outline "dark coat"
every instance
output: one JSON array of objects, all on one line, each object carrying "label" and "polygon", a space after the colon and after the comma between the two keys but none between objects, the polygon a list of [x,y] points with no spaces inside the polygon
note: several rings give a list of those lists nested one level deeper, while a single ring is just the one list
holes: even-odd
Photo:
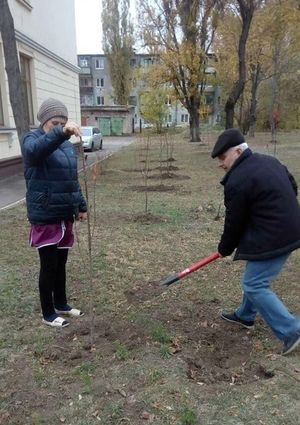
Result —
[{"label": "dark coat", "polygon": [[62,220],[71,220],[81,212],[87,211],[86,202],[82,194],[78,180],[77,169],[77,158],[75,150],[72,144],[62,130],[62,126],[56,126],[50,132],[46,133],[40,128],[25,135],[22,142],[22,152],[24,164],[24,173],[27,190],[26,197],[28,217],[29,221],[33,224],[44,224],[60,222]]},{"label": "dark coat", "polygon": [[226,209],[224,229],[218,249],[222,256],[230,255],[237,247],[234,260],[263,260],[279,256],[290,252],[300,247],[300,209],[297,199],[297,186],[293,177],[288,171],[276,158],[252,152],[250,149],[246,149],[236,161],[220,183],[224,185],[224,201]]}]

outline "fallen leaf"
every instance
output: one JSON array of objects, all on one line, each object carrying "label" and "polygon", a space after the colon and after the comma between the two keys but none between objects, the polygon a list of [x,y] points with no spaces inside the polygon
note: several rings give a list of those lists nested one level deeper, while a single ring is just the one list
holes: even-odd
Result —
[{"label": "fallen leaf", "polygon": [[150,413],[146,411],[143,411],[140,416],[141,420],[142,419],[148,420],[150,417]]},{"label": "fallen leaf", "polygon": [[118,391],[120,394],[121,395],[125,398],[126,396],[127,398],[127,396],[126,392],[122,389],[118,389]]}]

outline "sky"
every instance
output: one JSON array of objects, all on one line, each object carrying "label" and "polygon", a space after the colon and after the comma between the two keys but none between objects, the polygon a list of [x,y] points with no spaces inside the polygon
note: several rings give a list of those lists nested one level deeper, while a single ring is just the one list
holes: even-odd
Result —
[{"label": "sky", "polygon": [[103,53],[101,42],[102,35],[101,34],[101,0],[75,0],[75,9],[76,27],[77,49],[77,54],[94,54]]},{"label": "sky", "polygon": [[[102,0],[75,0],[75,13],[76,27],[77,49],[77,54],[96,54],[103,53],[102,44],[102,23],[101,25]],[[136,12],[135,14],[136,0],[130,0],[130,11],[131,19],[135,19]]]}]

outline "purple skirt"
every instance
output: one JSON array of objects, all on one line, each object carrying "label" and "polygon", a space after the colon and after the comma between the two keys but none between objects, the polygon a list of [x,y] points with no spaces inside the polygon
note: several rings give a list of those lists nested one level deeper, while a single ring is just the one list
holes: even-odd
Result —
[{"label": "purple skirt", "polygon": [[31,247],[40,248],[51,245],[57,245],[58,248],[67,249],[72,247],[74,243],[73,224],[71,221],[62,221],[58,224],[32,225],[31,224],[31,228],[29,238],[29,243]]}]

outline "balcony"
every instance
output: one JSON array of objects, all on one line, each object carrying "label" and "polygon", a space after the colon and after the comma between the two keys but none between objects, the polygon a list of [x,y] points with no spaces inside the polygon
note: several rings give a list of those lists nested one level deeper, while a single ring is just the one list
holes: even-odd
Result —
[{"label": "balcony", "polygon": [[93,87],[91,86],[80,86],[80,94],[83,95],[93,95]]},{"label": "balcony", "polygon": [[91,68],[89,67],[81,67],[79,73],[82,75],[91,75]]}]

